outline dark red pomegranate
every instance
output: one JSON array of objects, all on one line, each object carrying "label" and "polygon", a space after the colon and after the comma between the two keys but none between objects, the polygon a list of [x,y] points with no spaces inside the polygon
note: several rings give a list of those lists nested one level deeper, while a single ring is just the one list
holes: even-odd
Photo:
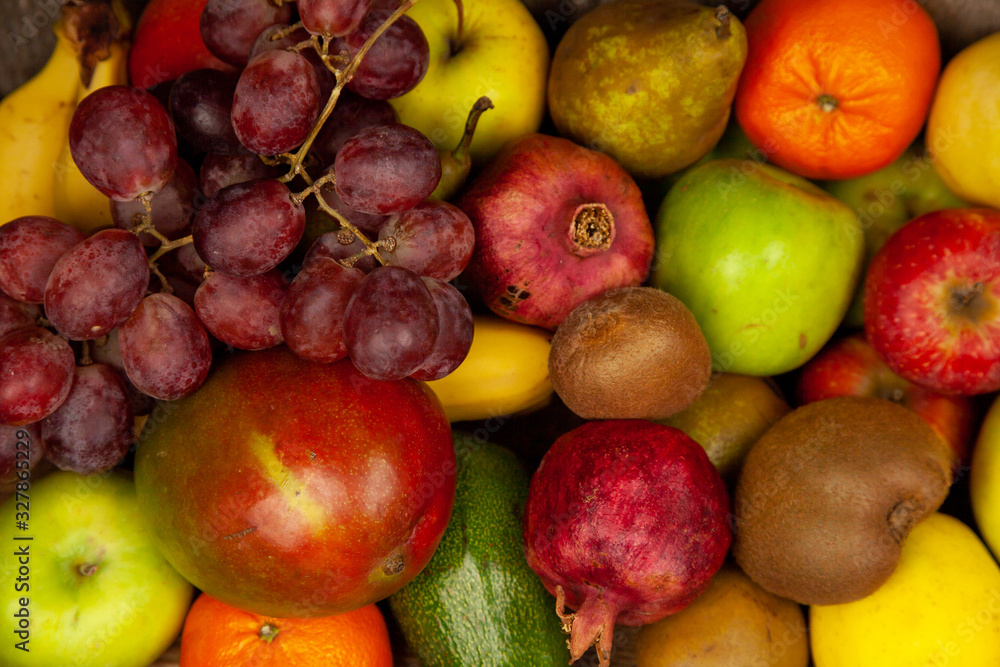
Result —
[{"label": "dark red pomegranate", "polygon": [[557,600],[557,612],[570,632],[570,653],[574,662],[595,642],[602,667],[609,665],[614,624],[646,625],[685,608],[702,592],[723,563],[732,538],[728,520],[730,506],[725,484],[701,446],[678,429],[643,420],[592,421],[561,436],[546,454],[532,480],[524,516],[524,536],[528,562]]}]

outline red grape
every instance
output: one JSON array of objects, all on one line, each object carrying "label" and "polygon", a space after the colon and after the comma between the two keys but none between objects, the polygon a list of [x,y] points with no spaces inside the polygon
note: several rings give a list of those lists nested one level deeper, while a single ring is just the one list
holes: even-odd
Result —
[{"label": "red grape", "polygon": [[417,371],[411,374],[412,378],[426,381],[439,379],[446,376],[455,370],[467,356],[473,339],[474,323],[471,310],[466,300],[456,288],[446,282],[428,277],[421,278],[431,293],[437,307],[439,328],[433,351]]},{"label": "red grape", "polygon": [[38,421],[55,411],[63,402],[70,391],[75,363],[73,352],[67,341],[40,327],[25,327],[14,330],[0,339],[0,408],[0,424],[19,425]]},{"label": "red grape", "polygon": [[254,56],[242,73],[236,87],[232,112],[232,123],[236,134],[242,144],[253,152],[264,155],[275,155],[292,150],[304,141],[319,115],[322,103],[320,86],[315,70],[306,58],[297,53],[272,49]]},{"label": "red grape", "polygon": [[[265,51],[272,50],[284,50],[310,38],[309,33],[302,29],[298,29],[280,39],[270,39],[276,32],[286,30],[290,26],[282,24],[277,24],[262,31],[255,42],[251,54],[251,58]],[[312,65],[316,73],[320,88],[321,99],[325,100],[329,98],[336,84],[336,78],[332,71],[322,60],[318,53],[312,47],[299,51]]]},{"label": "red grape", "polygon": [[388,265],[402,266],[420,275],[448,281],[459,275],[470,261],[474,247],[475,235],[471,221],[461,209],[449,203],[441,201],[425,201],[408,210],[390,217],[378,235],[380,239],[395,238],[395,248],[384,256]]},{"label": "red grape", "polygon": [[[389,99],[398,97],[413,89],[423,78],[428,68],[430,58],[428,42],[420,26],[411,18],[404,15],[395,21],[374,43],[365,56],[347,87],[354,92],[369,99]],[[352,56],[358,53],[365,42],[393,13],[388,10],[374,10],[366,17],[357,30],[342,39],[342,44]]]},{"label": "red grape", "polygon": [[4,487],[18,480],[23,480],[44,455],[45,447],[40,435],[39,424],[31,424],[20,426],[10,426],[0,424],[0,493],[4,492]]},{"label": "red grape", "polygon": [[38,305],[25,303],[13,299],[0,291],[0,338],[16,329],[28,326],[36,326],[37,321],[41,314],[41,310]]},{"label": "red grape", "polygon": [[371,0],[298,0],[297,5],[301,21],[306,29],[312,34],[321,35],[344,36],[356,30],[371,8]]},{"label": "red grape", "polygon": [[215,56],[232,65],[243,66],[247,64],[251,49],[257,37],[263,30],[272,25],[288,23],[292,15],[290,4],[284,3],[280,6],[269,0],[207,0],[200,18],[200,30],[202,39],[205,45]]},{"label": "red grape", "polygon": [[193,240],[198,255],[214,270],[236,277],[264,274],[278,265],[295,247],[302,236],[305,226],[305,212],[303,206],[294,204],[287,186],[278,180],[270,179],[237,184],[223,189],[210,198],[196,215],[193,227]]},{"label": "red grape", "polygon": [[117,372],[127,391],[133,415],[147,415],[155,408],[155,399],[139,391],[129,380],[121,357],[117,327],[99,341],[95,341],[91,348],[91,357],[94,362],[109,366]]},{"label": "red grape", "polygon": [[56,411],[41,421],[41,433],[47,449],[46,456],[58,468],[86,475],[109,470],[124,458],[133,440],[133,414],[125,387],[115,370],[103,363],[76,368],[72,387],[66,399]]},{"label": "red grape", "polygon": [[145,193],[156,192],[169,181],[173,173],[177,157],[177,145],[174,127],[165,109],[153,95],[136,86],[115,85],[98,89],[85,97],[76,108],[69,129],[69,147],[74,161],[87,180],[109,198],[122,201],[132,200]]},{"label": "red grape", "polygon": [[418,204],[431,194],[441,178],[441,163],[439,154],[430,141],[416,129],[400,123],[393,123],[366,128],[345,142],[337,154],[335,162],[336,190],[344,203],[360,212],[385,215],[406,210]]},{"label": "red grape", "polygon": [[[198,187],[198,179],[193,169],[185,160],[178,158],[173,178],[151,198],[151,220],[155,229],[171,240],[190,234],[190,228],[196,209],[196,203],[200,198]],[[115,224],[119,229],[131,230],[136,215],[144,213],[145,209],[141,202],[133,200],[128,202],[111,201],[111,213]],[[158,247],[161,243],[149,233],[141,233],[139,237],[145,247]]]},{"label": "red grape", "polygon": [[333,164],[337,153],[345,142],[362,130],[371,126],[398,122],[398,117],[393,107],[385,100],[369,100],[345,90],[342,91],[330,116],[319,132],[310,150],[324,167]]},{"label": "red grape", "polygon": [[435,300],[421,278],[411,271],[400,267],[382,266],[368,274],[357,288],[349,301],[344,318],[344,338],[349,356],[358,370],[369,377],[380,380],[398,379],[409,376],[424,364],[433,350],[439,326]]},{"label": "red grape", "polygon": [[20,302],[42,304],[46,282],[57,260],[72,247],[85,239],[85,235],[75,228],[52,218],[41,216],[26,216],[11,221],[0,227],[0,290]]},{"label": "red grape", "polygon": [[279,318],[279,309],[289,283],[279,271],[273,270],[261,275],[242,278],[230,277],[218,272],[213,274],[201,284],[195,295],[194,301],[196,313],[209,332],[225,344],[243,350],[260,350],[280,344],[283,340]]},{"label": "red grape", "polygon": [[199,181],[202,193],[207,197],[211,197],[223,188],[239,183],[260,179],[275,178],[281,175],[282,171],[279,167],[267,165],[255,154],[232,156],[212,153],[206,156],[201,165]]},{"label": "red grape", "polygon": [[175,275],[197,286],[203,283],[206,266],[205,262],[200,258],[193,244],[186,244],[162,256],[158,261],[161,271],[167,275]]},{"label": "red grape", "polygon": [[[362,241],[346,230],[323,233],[310,247],[303,260],[303,266],[307,266],[313,259],[323,257],[336,260],[345,259],[356,255],[366,249]],[[373,256],[367,255],[356,260],[352,267],[357,269],[364,273],[368,273],[376,267],[378,263]],[[351,237],[351,241],[346,244],[342,243],[341,238]]]},{"label": "red grape", "polygon": [[199,69],[182,74],[174,83],[171,89],[168,103],[178,136],[184,139],[197,151],[230,154],[243,154],[247,152],[237,138],[232,126],[231,113],[236,84],[238,79],[236,75],[212,69]]},{"label": "red grape", "polygon": [[73,247],[57,261],[47,281],[44,296],[45,315],[58,332],[74,340],[90,340],[104,335],[126,320],[139,303],[149,284],[149,270],[145,251],[137,236],[127,231],[116,229],[104,229]]},{"label": "red grape", "polygon": [[140,391],[160,400],[173,400],[189,395],[198,389],[204,381],[210,368],[212,357],[208,335],[192,309],[177,297],[161,293],[146,296],[121,328],[119,334],[120,349],[127,376]]},{"label": "red grape", "polygon": [[292,282],[282,303],[280,311],[280,322],[285,342],[291,351],[302,358],[323,363],[330,363],[344,358],[348,354],[344,341],[344,313],[351,296],[365,275],[357,269],[344,267],[336,261],[326,258],[317,258],[304,267]]}]

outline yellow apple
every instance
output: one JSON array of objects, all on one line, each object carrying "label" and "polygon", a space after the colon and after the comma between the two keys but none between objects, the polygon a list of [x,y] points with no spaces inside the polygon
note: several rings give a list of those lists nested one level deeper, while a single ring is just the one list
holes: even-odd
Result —
[{"label": "yellow apple", "polygon": [[979,435],[973,451],[970,474],[970,487],[972,507],[980,532],[994,554],[1000,554],[1000,400],[996,400],[990,409],[980,429]]},{"label": "yellow apple", "polygon": [[971,529],[955,518],[937,512],[915,526],[906,540],[896,569],[887,581],[872,595],[849,604],[810,607],[810,632],[815,667],[944,667],[994,667],[1000,663],[1000,569],[986,548]]},{"label": "yellow apple", "polygon": [[942,74],[928,120],[926,144],[936,157],[935,167],[948,187],[958,196],[972,203],[1000,208],[1000,82],[1000,33],[996,33],[969,46],[952,59]]},{"label": "yellow apple", "polygon": [[430,50],[429,67],[423,79],[411,92],[390,101],[402,122],[419,130],[429,137],[439,149],[453,149],[461,139],[469,109],[480,96],[487,95],[496,108],[484,114],[478,124],[471,147],[473,161],[479,163],[490,158],[509,140],[538,130],[543,118],[549,57],[548,45],[540,28],[520,0],[462,0],[461,34],[456,0],[421,0],[406,13],[423,28]]}]

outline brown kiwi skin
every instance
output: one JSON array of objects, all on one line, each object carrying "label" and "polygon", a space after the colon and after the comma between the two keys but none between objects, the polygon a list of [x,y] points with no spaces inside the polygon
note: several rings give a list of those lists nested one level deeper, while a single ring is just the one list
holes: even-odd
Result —
[{"label": "brown kiwi skin", "polygon": [[873,593],[894,572],[902,545],[912,526],[937,510],[945,498],[952,480],[948,446],[913,412],[885,399],[852,396],[827,399],[798,408],[770,428],[752,448],[742,470],[734,498],[735,537],[732,550],[735,560],[754,581],[771,593],[805,604],[825,605],[852,602]]},{"label": "brown kiwi skin", "polygon": [[586,419],[664,419],[691,405],[707,387],[711,376],[711,352],[703,334],[693,315],[681,301],[662,290],[646,287],[626,287],[609,290],[579,305],[561,323],[552,340],[549,361],[550,376],[556,393],[573,412]]}]

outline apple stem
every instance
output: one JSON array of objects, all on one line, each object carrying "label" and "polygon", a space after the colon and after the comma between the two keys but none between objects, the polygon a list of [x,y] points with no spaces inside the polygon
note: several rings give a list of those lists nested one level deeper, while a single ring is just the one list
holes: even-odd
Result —
[{"label": "apple stem", "polygon": [[277,627],[269,623],[266,623],[260,628],[259,637],[268,643],[274,640],[278,634],[279,630]]},{"label": "apple stem", "polygon": [[468,152],[479,118],[486,110],[495,108],[490,98],[486,96],[481,96],[474,103],[468,115],[463,136],[456,147],[452,152],[452,156],[457,162],[461,163]]},{"label": "apple stem", "polygon": [[79,574],[85,577],[89,577],[95,574],[98,568],[98,565],[93,563],[84,563],[79,565],[77,569]]},{"label": "apple stem", "polygon": [[451,45],[451,55],[454,56],[460,49],[463,41],[464,31],[464,13],[462,0],[454,0],[457,12],[457,38]]}]

